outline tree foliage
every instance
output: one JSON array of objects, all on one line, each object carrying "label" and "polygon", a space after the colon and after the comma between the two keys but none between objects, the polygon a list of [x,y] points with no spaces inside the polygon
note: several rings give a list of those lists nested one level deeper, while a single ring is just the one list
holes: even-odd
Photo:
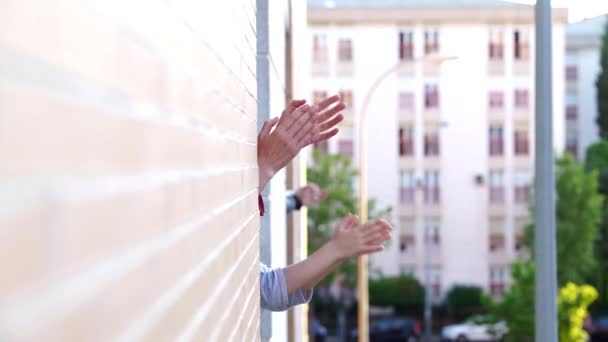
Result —
[{"label": "tree foliage", "polygon": [[483,291],[479,286],[471,285],[455,285],[449,289],[446,295],[445,304],[452,318],[459,321],[467,318],[472,315],[480,313],[483,309],[482,297]]},{"label": "tree foliage", "polygon": [[522,342],[534,340],[534,329],[535,319],[534,315],[535,269],[533,261],[515,261],[511,267],[511,276],[513,281],[511,286],[501,299],[495,302],[489,297],[485,296],[483,300],[490,314],[490,321],[495,322],[502,321],[506,322],[509,332],[505,339],[506,342]]},{"label": "tree foliage", "polygon": [[424,288],[415,277],[408,275],[402,275],[394,277],[386,277],[375,279],[370,279],[369,284],[369,292],[370,304],[376,306],[393,307],[398,314],[417,314],[422,311],[424,303]]},{"label": "tree foliage", "polygon": [[600,58],[601,70],[596,82],[597,93],[598,115],[596,120],[599,130],[600,136],[604,139],[608,139],[608,21],[607,21],[602,41],[601,60]]},{"label": "tree foliage", "polygon": [[[558,284],[562,286],[569,281],[580,283],[584,282],[595,269],[596,263],[594,252],[594,245],[597,235],[597,231],[601,216],[602,197],[598,192],[598,184],[596,172],[586,173],[581,165],[576,164],[571,156],[567,155],[557,160],[556,189],[557,198],[556,205],[557,262]],[[525,234],[528,247],[533,253],[534,245],[534,235],[535,225],[531,224],[526,229]]]},{"label": "tree foliage", "polygon": [[[356,196],[353,183],[358,173],[354,168],[350,159],[340,154],[329,154],[313,150],[313,160],[307,171],[308,180],[317,184],[328,194],[319,206],[308,208],[308,250],[313,251],[318,249],[332,237],[336,223],[350,213],[357,214],[358,210],[358,197]],[[356,260],[354,258],[343,263],[321,282],[325,285],[330,285],[337,274],[344,274],[346,283],[349,287],[354,288],[356,281]],[[375,201],[371,198],[368,202],[369,219],[382,218],[388,218],[392,208],[377,209]]]},{"label": "tree foliage", "polygon": [[597,288],[599,295],[598,299],[593,308],[597,311],[601,311],[608,312],[608,199],[608,168],[608,140],[602,140],[588,147],[585,160],[585,167],[588,172],[596,172],[598,177],[599,192],[603,195],[604,199],[601,217],[601,223],[598,230],[598,238],[595,244],[595,255],[598,266],[598,271],[593,274],[589,281]]}]

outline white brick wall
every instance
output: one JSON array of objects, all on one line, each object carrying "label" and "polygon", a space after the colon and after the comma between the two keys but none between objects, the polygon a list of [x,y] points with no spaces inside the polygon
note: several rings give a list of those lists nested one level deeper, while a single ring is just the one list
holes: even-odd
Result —
[{"label": "white brick wall", "polygon": [[0,341],[137,341],[259,340],[258,233],[256,146],[256,41],[254,0],[206,1],[149,1],[0,0],[0,215]]}]

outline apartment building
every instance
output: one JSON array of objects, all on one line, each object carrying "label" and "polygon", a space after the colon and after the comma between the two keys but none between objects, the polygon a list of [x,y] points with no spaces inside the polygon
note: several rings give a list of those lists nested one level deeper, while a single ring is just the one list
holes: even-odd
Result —
[{"label": "apartment building", "polygon": [[[372,266],[387,275],[411,273],[424,283],[427,278],[431,281],[435,300],[439,300],[454,284],[474,284],[482,287],[495,296],[500,296],[509,283],[509,265],[522,251],[522,229],[528,221],[529,192],[534,172],[534,9],[530,6],[494,0],[378,0],[308,0],[308,17],[311,72],[310,91],[312,98],[319,98],[328,93],[341,93],[351,106],[339,139],[321,147],[331,153],[343,153],[357,160],[359,117],[365,114],[368,151],[369,194],[378,200],[379,206],[392,206],[399,231],[386,251],[372,257]],[[556,151],[562,151],[564,143],[564,28],[567,17],[566,10],[556,9],[554,13],[553,35],[554,107],[554,143]],[[375,81],[390,68],[396,68],[373,90],[366,113],[361,113],[361,107]],[[436,57],[456,57],[456,60],[441,60]]]},{"label": "apartment building", "polygon": [[565,106],[566,134],[565,140],[566,150],[579,159],[584,159],[587,147],[599,139],[598,130],[596,120],[598,114],[597,101],[596,80],[601,70],[600,61],[602,42],[602,38],[607,21],[606,16],[603,15],[566,26],[566,68],[565,72],[566,82]]}]

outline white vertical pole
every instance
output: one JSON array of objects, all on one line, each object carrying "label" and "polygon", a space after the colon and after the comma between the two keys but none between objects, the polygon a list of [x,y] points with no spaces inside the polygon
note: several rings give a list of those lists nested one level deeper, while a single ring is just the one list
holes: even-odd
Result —
[{"label": "white vertical pole", "polygon": [[555,184],[552,128],[552,25],[551,4],[550,0],[537,0],[536,7],[536,94],[535,177],[535,216],[535,262],[536,266],[535,289],[535,338],[537,342],[558,342],[557,305],[556,252],[555,206],[554,188]]}]

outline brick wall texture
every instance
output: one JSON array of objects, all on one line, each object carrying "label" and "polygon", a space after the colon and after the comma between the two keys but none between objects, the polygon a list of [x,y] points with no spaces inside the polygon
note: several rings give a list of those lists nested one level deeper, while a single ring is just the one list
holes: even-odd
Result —
[{"label": "brick wall texture", "polygon": [[0,341],[249,341],[259,339],[259,225],[256,150],[256,63],[255,0],[194,1],[190,0],[0,0]]}]

